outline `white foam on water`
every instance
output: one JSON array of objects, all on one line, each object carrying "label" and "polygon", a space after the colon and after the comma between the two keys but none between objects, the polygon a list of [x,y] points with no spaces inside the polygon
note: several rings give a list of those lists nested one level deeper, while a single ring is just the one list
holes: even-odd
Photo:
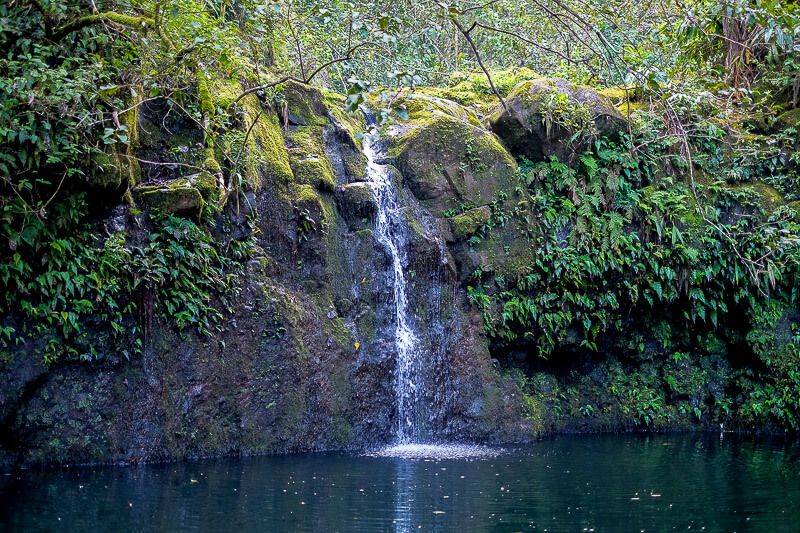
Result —
[{"label": "white foam on water", "polygon": [[398,444],[372,451],[365,454],[370,457],[396,458],[417,460],[470,459],[490,458],[499,456],[505,453],[505,449],[480,445],[460,444]]}]

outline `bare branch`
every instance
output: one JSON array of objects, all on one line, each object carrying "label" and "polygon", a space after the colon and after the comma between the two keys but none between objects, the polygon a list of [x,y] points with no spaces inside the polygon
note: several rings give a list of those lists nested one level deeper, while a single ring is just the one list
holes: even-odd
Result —
[{"label": "bare branch", "polygon": [[[490,73],[482,61],[481,55],[475,43],[470,34],[471,31],[477,27],[477,22],[473,23],[469,29],[465,28],[462,23],[458,20],[457,15],[452,14],[448,15],[451,21],[458,30],[465,38],[472,50],[476,60],[484,73],[493,92],[497,97],[503,108],[507,111],[508,109],[504,99],[494,83]],[[437,2],[440,7],[446,10],[446,6],[442,2]]]},{"label": "bare branch", "polygon": [[232,105],[237,103],[243,98],[250,94],[279,85],[288,81],[294,81],[302,84],[307,85],[322,71],[332,65],[352,59],[352,54],[359,49],[372,44],[368,42],[364,42],[353,46],[348,50],[344,56],[334,58],[322,64],[313,71],[306,77],[302,79],[290,75],[284,76],[277,80],[264,84],[256,86],[246,90],[230,103]]}]

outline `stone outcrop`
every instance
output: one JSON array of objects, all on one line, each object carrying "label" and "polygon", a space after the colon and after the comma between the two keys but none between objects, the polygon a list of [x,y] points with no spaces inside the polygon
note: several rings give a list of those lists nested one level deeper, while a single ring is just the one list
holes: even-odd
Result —
[{"label": "stone outcrop", "polygon": [[506,108],[497,105],[490,118],[491,129],[500,136],[513,153],[522,155],[535,162],[554,156],[564,159],[574,152],[586,146],[587,141],[600,135],[612,137],[619,132],[627,130],[626,121],[610,100],[593,89],[577,86],[559,78],[541,78],[522,82],[513,89],[505,99]]}]

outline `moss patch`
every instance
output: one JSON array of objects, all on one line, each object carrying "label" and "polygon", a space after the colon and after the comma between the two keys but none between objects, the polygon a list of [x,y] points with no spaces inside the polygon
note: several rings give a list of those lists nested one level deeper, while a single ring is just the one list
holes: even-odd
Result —
[{"label": "moss patch", "polygon": [[783,204],[783,199],[781,195],[776,189],[765,183],[760,181],[743,184],[736,184],[730,187],[735,190],[743,190],[752,192],[758,199],[758,206],[761,207],[768,213],[772,211],[779,206]]},{"label": "moss patch", "polygon": [[477,230],[491,218],[491,209],[487,205],[482,207],[471,209],[459,215],[457,215],[449,219],[451,231],[455,240],[465,240],[477,232]]},{"label": "moss patch", "polygon": [[336,185],[333,170],[326,156],[323,138],[323,128],[318,126],[302,126],[288,133],[289,148],[288,150],[290,163],[296,183],[310,185],[324,190],[333,191]]},{"label": "moss patch", "polygon": [[511,192],[517,167],[515,161],[493,134],[482,130],[469,123],[436,110],[429,113],[416,115],[409,121],[408,128],[401,136],[392,140],[387,154],[396,160],[398,167],[414,193],[436,216],[440,216],[447,210],[463,204],[484,205],[491,203],[499,190]]},{"label": "moss patch", "polygon": [[[454,101],[473,110],[480,116],[484,116],[498,101],[489,84],[485,74],[481,71],[472,71],[470,72],[456,72],[450,75],[447,87],[424,88],[419,91],[425,94]],[[519,67],[508,69],[491,71],[492,80],[495,86],[503,97],[507,96],[513,88],[523,81],[541,77],[536,72],[526,67]]]},{"label": "moss patch", "polygon": [[289,122],[296,125],[314,125],[323,126],[328,123],[327,111],[321,91],[317,88],[290,81],[284,85],[283,94],[286,100],[287,110]]},{"label": "moss patch", "polygon": [[[246,177],[249,184],[254,190],[259,190],[263,186],[262,177],[270,180],[270,184],[284,186],[292,183],[294,177],[289,161],[289,157],[285,144],[282,130],[278,122],[277,115],[270,109],[264,108],[255,94],[249,94],[237,102],[244,112],[244,130],[248,129],[257,120],[256,124],[252,128],[248,141],[255,156],[249,169]],[[212,85],[215,101],[222,107],[226,108],[230,106],[235,98],[243,92],[240,84],[232,80],[216,80]]]},{"label": "moss patch", "polygon": [[800,128],[800,108],[787,111],[778,116],[778,120],[783,126],[789,128],[789,127]]},{"label": "moss patch", "polygon": [[164,213],[186,214],[199,217],[207,203],[212,203],[217,200],[218,190],[215,177],[207,173],[201,173],[196,175],[153,186],[139,186],[134,192],[137,198],[148,208],[158,210]]}]

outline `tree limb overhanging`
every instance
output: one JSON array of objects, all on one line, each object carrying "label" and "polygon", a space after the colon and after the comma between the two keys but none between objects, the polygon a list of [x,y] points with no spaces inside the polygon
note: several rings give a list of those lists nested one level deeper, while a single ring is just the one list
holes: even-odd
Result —
[{"label": "tree limb overhanging", "polygon": [[113,23],[133,29],[144,29],[155,26],[154,18],[127,15],[114,12],[103,12],[103,13],[88,15],[76,19],[56,28],[51,35],[52,40],[57,41],[74,32],[98,23]]},{"label": "tree limb overhanging", "polygon": [[243,98],[250,94],[283,84],[289,81],[293,81],[302,84],[307,85],[321,72],[332,65],[352,59],[354,52],[372,44],[368,42],[363,42],[356,45],[351,46],[343,56],[337,57],[325,62],[312,71],[309,75],[304,78],[299,78],[295,76],[288,75],[267,83],[255,86],[244,91],[236,98],[231,103],[231,105],[238,103]]}]

